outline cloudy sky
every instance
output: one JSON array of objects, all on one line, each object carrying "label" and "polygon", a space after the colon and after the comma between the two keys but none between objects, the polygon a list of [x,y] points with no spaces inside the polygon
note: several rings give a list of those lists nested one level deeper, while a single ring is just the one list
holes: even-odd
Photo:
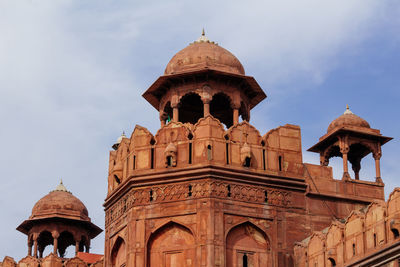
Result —
[{"label": "cloudy sky", "polygon": [[[134,1],[0,0],[0,146],[3,151],[0,155],[1,184],[0,189],[0,261],[6,254],[18,260],[27,254],[26,237],[14,229],[28,217],[35,202],[57,186],[61,177],[68,189],[86,204],[93,222],[103,228],[104,222],[103,201],[106,195],[107,164],[110,147],[123,130],[131,133],[137,123],[155,133],[159,126],[158,113],[140,96],[163,71],[170,58],[177,52],[199,37],[203,26],[208,37],[236,55],[244,66],[247,74],[255,77],[269,97],[253,109],[251,121],[264,135],[269,129],[288,123],[301,125],[304,161],[319,164],[319,155],[305,151],[324,134],[329,123],[344,112],[347,103],[351,110],[368,121],[373,128],[381,129],[382,134],[396,138],[383,147],[382,174],[386,187],[386,196],[398,185],[400,138],[400,52],[400,5],[398,0],[376,1],[370,0],[234,1]],[[362,162],[361,179],[373,180],[374,170],[370,156]],[[103,234],[92,242],[92,253],[103,253]],[[341,168],[335,168],[335,176],[339,179]],[[335,159],[332,164],[336,167],[341,163]]]}]

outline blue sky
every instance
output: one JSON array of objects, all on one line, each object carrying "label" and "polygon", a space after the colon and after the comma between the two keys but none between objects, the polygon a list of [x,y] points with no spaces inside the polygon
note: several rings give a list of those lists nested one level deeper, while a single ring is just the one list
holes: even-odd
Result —
[{"label": "blue sky", "polygon": [[[296,1],[210,1],[102,1],[2,0],[0,5],[0,145],[4,151],[0,156],[0,169],[2,185],[0,189],[1,229],[0,256],[9,255],[18,260],[26,255],[26,237],[14,229],[24,220],[28,218],[34,203],[57,186],[61,177],[68,189],[85,203],[93,222],[104,228],[104,214],[102,206],[106,193],[108,154],[112,144],[123,130],[130,134],[136,124],[142,125],[155,133],[159,127],[158,114],[140,95],[160,76],[171,57],[198,37],[204,27],[209,38],[235,54],[244,66],[247,74],[255,77],[269,97],[252,110],[251,121],[263,134],[275,127],[289,123],[301,126],[304,161],[319,164],[319,155],[305,151],[324,134],[329,123],[344,112],[347,103],[350,109],[384,134],[396,138],[383,147],[382,172],[387,194],[400,184],[396,179],[399,172],[400,128],[398,121],[400,97],[400,5],[398,1],[347,0],[325,1],[314,0]],[[374,171],[370,157],[362,162],[362,178],[373,179]],[[103,234],[92,242],[92,252],[103,253]],[[336,178],[340,177],[340,161],[333,160]]]}]

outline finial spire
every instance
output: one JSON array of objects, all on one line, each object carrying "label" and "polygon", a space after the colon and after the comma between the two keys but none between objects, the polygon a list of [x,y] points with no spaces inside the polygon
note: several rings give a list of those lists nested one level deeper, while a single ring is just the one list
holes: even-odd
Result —
[{"label": "finial spire", "polygon": [[62,179],[60,179],[60,184],[56,187],[55,191],[61,191],[68,192],[66,188],[63,184]]},{"label": "finial spire", "polygon": [[215,44],[215,43],[210,41],[205,35],[205,31],[203,27],[202,32],[202,33],[200,37],[195,41],[193,42],[196,43],[211,43]]},{"label": "finial spire", "polygon": [[344,113],[345,115],[348,114],[353,114],[353,112],[349,109],[349,105],[347,103],[346,108],[346,109]]}]

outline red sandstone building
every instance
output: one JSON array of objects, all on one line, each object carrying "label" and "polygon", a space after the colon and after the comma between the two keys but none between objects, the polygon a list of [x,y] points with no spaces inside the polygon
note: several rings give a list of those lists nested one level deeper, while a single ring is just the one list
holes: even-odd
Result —
[{"label": "red sandstone building", "polygon": [[[380,172],[381,146],[391,139],[382,135],[379,130],[371,128],[368,122],[352,113],[349,108],[328,126],[328,130],[310,150],[320,154],[321,165],[303,163],[300,127],[288,124],[261,134],[250,122],[251,109],[265,99],[266,95],[254,78],[246,75],[243,67],[237,58],[228,51],[207,39],[204,34],[199,39],[176,54],[167,65],[164,75],[160,76],[142,96],[159,112],[160,128],[154,135],[143,127],[137,125],[129,137],[121,136],[110,153],[107,197],[105,201],[105,259],[94,266],[165,267],[219,267],[306,266],[355,266],[370,254],[382,255],[380,246],[396,246],[399,228],[400,209],[396,191],[384,205],[384,187]],[[42,266],[62,266],[43,264],[38,246],[54,244],[54,252],[61,256],[63,247],[57,246],[57,235],[51,231],[43,245],[31,241],[37,231],[48,226],[32,226],[35,213],[17,229],[28,234],[28,247],[34,246],[34,254],[28,258],[37,260]],[[82,231],[67,244],[75,244],[77,253],[88,246],[88,241],[100,230],[88,221],[87,212],[80,208],[81,217],[73,218]],[[376,180],[372,182],[359,180],[361,158],[371,154],[375,160]],[[328,161],[333,157],[343,157],[343,178],[335,181]],[[376,241],[368,241],[371,236]]]}]

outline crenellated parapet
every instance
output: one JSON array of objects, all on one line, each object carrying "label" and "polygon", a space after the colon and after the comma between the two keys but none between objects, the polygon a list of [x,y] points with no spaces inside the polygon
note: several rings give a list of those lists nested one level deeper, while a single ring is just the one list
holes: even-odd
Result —
[{"label": "crenellated parapet", "polygon": [[299,177],[303,175],[300,127],[292,125],[286,125],[270,131],[262,137],[256,128],[246,121],[237,124],[226,130],[222,123],[211,115],[201,119],[195,124],[176,122],[172,121],[160,128],[154,137],[145,127],[136,126],[130,138],[122,138],[116,150],[110,152],[108,187],[109,194],[126,181],[147,173],[152,173],[190,169],[205,165],[221,166],[232,169],[255,171],[261,173],[275,175],[286,175]]},{"label": "crenellated parapet", "polygon": [[[294,253],[297,266],[369,266],[391,258],[400,258],[400,237],[399,233],[400,217],[400,188],[396,188],[390,195],[387,202],[380,201],[374,202],[364,208],[357,210],[353,210],[345,220],[336,220],[332,222],[330,226],[321,231],[315,232],[309,237],[295,245],[294,249]],[[390,257],[384,253],[391,252]]]},{"label": "crenellated parapet", "polygon": [[103,257],[97,261],[93,263],[89,263],[85,261],[78,257],[71,258],[67,259],[65,258],[61,258],[51,252],[49,255],[41,259],[36,258],[31,256],[27,256],[21,260],[17,263],[13,258],[6,256],[0,264],[1,267],[100,267],[104,266],[103,261]]}]

